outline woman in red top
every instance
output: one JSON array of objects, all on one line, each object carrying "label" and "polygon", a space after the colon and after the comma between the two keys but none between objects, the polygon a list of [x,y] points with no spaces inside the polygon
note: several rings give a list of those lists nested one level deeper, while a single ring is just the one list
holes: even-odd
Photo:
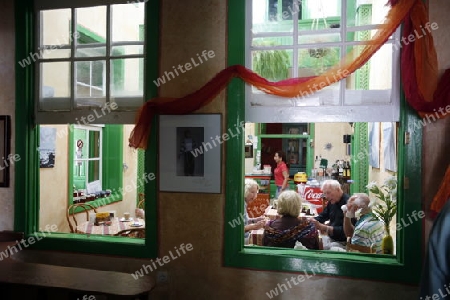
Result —
[{"label": "woman in red top", "polygon": [[277,191],[276,196],[278,198],[279,193],[287,188],[288,184],[289,175],[289,171],[287,166],[285,162],[286,157],[284,152],[282,151],[276,151],[275,154],[274,159],[277,164],[277,165],[274,171],[274,175],[275,183],[277,187]]}]

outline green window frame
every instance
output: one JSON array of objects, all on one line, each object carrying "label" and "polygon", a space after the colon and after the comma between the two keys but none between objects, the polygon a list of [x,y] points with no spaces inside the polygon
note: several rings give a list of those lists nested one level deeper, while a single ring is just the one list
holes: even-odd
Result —
[{"label": "green window frame", "polygon": [[[123,142],[123,125],[117,124],[108,124],[101,128],[103,137],[102,140],[102,153],[100,154],[102,170],[102,187],[113,191],[112,196],[101,199],[87,202],[97,207],[117,202],[122,200],[122,195],[120,192],[120,188],[122,188],[123,172],[123,167],[122,163],[123,159],[123,149],[116,146]],[[75,174],[74,170],[75,158],[74,151],[70,151],[75,149],[74,125],[70,125],[71,129],[69,135],[69,151],[68,155],[69,159],[69,185],[68,189],[69,193],[69,205],[73,203],[72,185],[76,185],[74,181]],[[89,168],[88,173],[92,172]]]},{"label": "green window frame", "polygon": [[[16,86],[15,145],[16,153],[22,158],[15,168],[15,191],[14,231],[23,232],[26,239],[39,231],[39,154],[37,150],[39,143],[39,128],[35,122],[35,101],[38,101],[35,90],[39,86],[35,79],[35,64],[22,68],[16,68]],[[58,251],[65,251],[106,255],[116,255],[129,257],[152,258],[157,256],[158,235],[157,224],[157,190],[156,181],[152,180],[145,184],[146,201],[145,205],[146,215],[146,239],[142,239],[62,233],[54,233],[45,237],[37,243],[31,245],[26,249],[36,249]],[[15,41],[16,57],[20,58],[28,56],[36,51],[34,1],[30,0],[15,2]],[[145,4],[146,21],[145,70],[145,76],[150,82],[158,77],[158,47],[148,46],[157,44],[159,39],[159,1],[150,1]],[[157,126],[156,119],[152,125],[152,132],[148,148],[145,152],[145,160],[144,169],[145,173],[156,173],[157,167],[157,146],[156,130]],[[149,99],[157,96],[157,88],[153,85],[146,85],[144,92],[144,98]],[[108,166],[113,166],[107,162],[105,172],[117,172]],[[113,143],[106,138],[105,144]],[[119,183],[110,183],[114,186]],[[111,154],[105,153],[107,157]],[[71,6],[70,2],[66,2]]]},{"label": "green window frame", "polygon": [[[227,167],[226,174],[226,190],[224,250],[224,265],[230,267],[289,272],[306,272],[334,276],[340,276],[363,279],[389,281],[413,284],[417,284],[420,276],[422,256],[421,249],[422,239],[417,237],[422,235],[422,222],[414,222],[397,232],[397,256],[345,253],[325,251],[280,249],[254,246],[250,247],[243,245],[243,228],[228,226],[230,222],[243,214],[243,181],[235,178],[244,178],[244,138],[230,140],[226,145],[227,157],[241,157]],[[416,158],[421,157],[422,145],[422,129],[414,126],[418,120],[417,114],[408,106],[403,95],[400,103],[401,116],[399,124],[398,177],[398,221],[405,218],[413,212],[421,211],[421,161]],[[229,0],[228,5],[228,65],[245,64],[245,2],[240,0]],[[245,119],[245,84],[238,79],[233,79],[228,87],[227,112],[227,124],[237,124]],[[405,146],[404,137],[406,132],[413,132],[410,142]],[[327,263],[325,268],[316,269],[317,264]]]}]

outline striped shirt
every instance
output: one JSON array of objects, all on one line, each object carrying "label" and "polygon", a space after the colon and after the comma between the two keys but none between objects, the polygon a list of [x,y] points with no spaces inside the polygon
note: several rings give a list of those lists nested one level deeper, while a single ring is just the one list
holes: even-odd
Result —
[{"label": "striped shirt", "polygon": [[356,222],[354,232],[350,243],[354,244],[369,247],[374,243],[375,247],[376,253],[382,253],[381,245],[383,237],[385,236],[385,232],[383,223],[377,219],[371,212],[360,217],[360,219]]}]

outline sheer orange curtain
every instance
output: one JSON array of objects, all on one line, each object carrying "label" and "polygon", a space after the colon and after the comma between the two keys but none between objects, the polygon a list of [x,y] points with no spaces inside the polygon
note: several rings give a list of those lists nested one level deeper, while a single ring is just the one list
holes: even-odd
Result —
[{"label": "sheer orange curtain", "polygon": [[[129,146],[136,148],[146,148],[153,118],[158,114],[187,114],[193,112],[212,101],[217,94],[222,91],[232,78],[237,77],[266,93],[289,98],[313,93],[312,88],[316,91],[343,79],[365,64],[393,33],[404,20],[409,25],[407,35],[427,22],[427,12],[421,0],[391,0],[392,7],[389,12],[384,23],[380,25],[376,33],[373,37],[356,57],[353,51],[347,54],[345,58],[332,68],[320,76],[301,78],[293,78],[275,82],[268,81],[252,71],[240,65],[231,66],[221,71],[205,85],[192,93],[180,98],[158,97],[150,100],[141,107],[137,114],[136,123],[129,139]],[[437,68],[436,55],[433,47],[431,34],[425,39],[419,39],[409,47],[405,48],[407,55],[402,56],[402,62],[414,63],[412,67],[408,65],[409,70],[407,74],[402,71],[403,81],[407,83],[408,92],[407,99],[411,98],[418,103],[432,100],[432,94],[437,84]],[[424,82],[425,77],[432,81],[433,86],[429,87]],[[419,105],[412,105],[417,110]],[[431,107],[421,107],[429,109]]]}]

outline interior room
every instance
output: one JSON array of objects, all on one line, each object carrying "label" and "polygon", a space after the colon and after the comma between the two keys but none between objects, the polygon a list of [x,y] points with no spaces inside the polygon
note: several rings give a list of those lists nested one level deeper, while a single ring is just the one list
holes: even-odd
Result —
[{"label": "interior room", "polygon": [[[123,276],[103,281],[101,291],[138,283],[143,278],[151,278],[141,299],[350,299],[417,299],[428,239],[437,212],[431,209],[450,163],[450,118],[423,119],[406,101],[400,80],[400,66],[392,67],[396,58],[394,40],[400,32],[389,34],[391,44],[346,78],[304,95],[284,97],[266,94],[233,74],[209,102],[196,103],[195,92],[236,65],[242,65],[270,81],[319,76],[330,70],[346,54],[367,44],[388,11],[385,1],[193,0],[185,3],[172,1],[74,1],[29,0],[23,1],[0,1],[0,43],[4,52],[0,61],[0,115],[10,116],[10,137],[4,133],[0,180],[0,237],[14,233],[7,244],[0,238],[1,260],[37,265],[78,268]],[[337,178],[348,193],[367,192],[368,183],[381,184],[392,175],[398,180],[398,210],[389,227],[395,244],[393,254],[342,253],[338,251],[285,249],[244,244],[244,177],[266,180],[259,192],[274,200],[274,153],[281,149],[288,153],[290,190],[297,189],[295,174],[305,172],[307,180]],[[74,276],[69,269],[45,279],[26,271],[31,282],[25,287],[6,284],[8,276],[0,266],[0,297],[35,299],[104,299],[103,293],[83,288],[84,282],[99,282],[102,276]],[[425,4],[436,54],[439,76],[450,67],[449,1],[429,0]],[[32,283],[59,280],[65,277],[82,292],[74,294],[53,286],[43,290]],[[265,69],[261,61],[281,49],[283,65],[277,72]],[[80,208],[75,209],[77,224],[69,226],[68,208],[75,203],[93,204],[87,213]],[[43,237],[14,251],[10,250],[22,238]],[[200,149],[204,157],[188,162],[185,153]],[[123,229],[142,228],[128,237],[116,234]],[[410,221],[412,210],[425,215],[417,221]],[[135,141],[143,127],[149,139]],[[177,118],[163,120],[161,116],[174,114]],[[158,98],[154,107],[143,103]],[[308,35],[320,37],[317,41],[308,40]],[[389,96],[398,93],[397,104]],[[120,220],[129,214],[134,221]],[[179,106],[169,110],[171,100]],[[290,99],[279,105],[278,98]],[[101,225],[101,233],[91,230]],[[179,105],[178,99],[190,99]],[[184,135],[189,128],[193,136]]]}]

